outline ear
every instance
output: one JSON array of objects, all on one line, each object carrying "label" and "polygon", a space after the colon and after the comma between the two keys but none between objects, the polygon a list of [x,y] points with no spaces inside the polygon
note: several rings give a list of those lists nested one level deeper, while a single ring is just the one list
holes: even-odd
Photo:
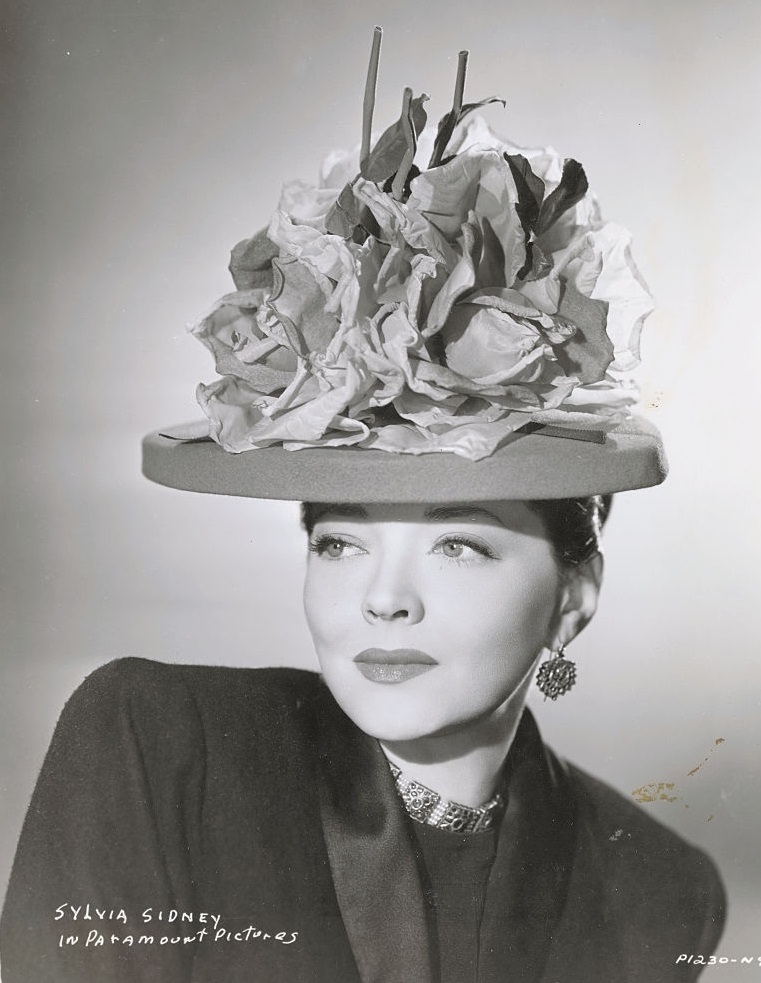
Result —
[{"label": "ear", "polygon": [[556,652],[562,647],[567,646],[583,629],[595,614],[603,573],[603,555],[598,552],[583,563],[563,571],[560,600],[551,649]]}]

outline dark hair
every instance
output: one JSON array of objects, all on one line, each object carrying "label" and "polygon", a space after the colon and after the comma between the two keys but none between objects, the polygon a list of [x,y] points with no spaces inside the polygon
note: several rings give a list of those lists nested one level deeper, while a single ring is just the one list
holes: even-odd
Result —
[{"label": "dark hair", "polygon": [[[599,550],[601,533],[610,511],[613,495],[607,494],[567,499],[531,500],[527,504],[541,519],[554,550],[557,561],[563,568],[577,566],[588,560]],[[301,522],[307,534],[311,535],[321,508],[317,504],[306,502],[301,504]]]},{"label": "dark hair", "polygon": [[541,518],[558,562],[562,566],[577,566],[587,561],[599,550],[602,530],[609,515],[612,503],[612,494],[567,499],[533,500],[527,504]]}]

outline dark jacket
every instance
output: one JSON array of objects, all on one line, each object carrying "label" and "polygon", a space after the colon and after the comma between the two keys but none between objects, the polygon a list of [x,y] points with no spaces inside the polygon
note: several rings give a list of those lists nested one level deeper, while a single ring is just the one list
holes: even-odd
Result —
[{"label": "dark jacket", "polygon": [[[436,983],[436,964],[413,834],[379,745],[348,721],[317,675],[297,670],[170,666],[131,658],[110,664],[89,676],[64,709],[29,809],[11,880],[2,922],[3,983],[180,983]],[[530,714],[525,713],[508,760],[510,798],[487,891],[479,979],[486,983],[667,983],[694,979],[698,969],[678,956],[713,952],[723,921],[723,891],[711,861],[611,789],[558,759],[543,745]]]}]

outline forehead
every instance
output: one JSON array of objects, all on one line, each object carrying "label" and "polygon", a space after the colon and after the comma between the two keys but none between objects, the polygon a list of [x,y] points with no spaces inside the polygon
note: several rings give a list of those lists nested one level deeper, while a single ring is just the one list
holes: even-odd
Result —
[{"label": "forehead", "polygon": [[323,503],[306,506],[311,514],[312,523],[339,521],[369,523],[385,523],[394,522],[444,524],[449,523],[490,525],[535,535],[544,535],[544,524],[526,501],[511,500],[478,503],[456,502],[432,505],[416,504],[375,504]]}]

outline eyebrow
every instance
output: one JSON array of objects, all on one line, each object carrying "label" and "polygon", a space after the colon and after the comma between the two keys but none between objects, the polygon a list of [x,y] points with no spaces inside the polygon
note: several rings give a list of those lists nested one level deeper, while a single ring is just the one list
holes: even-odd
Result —
[{"label": "eyebrow", "polygon": [[313,525],[327,516],[335,518],[349,518],[364,519],[368,518],[368,512],[363,506],[346,503],[326,503],[324,506],[316,508],[313,516]]},{"label": "eyebrow", "polygon": [[[485,519],[503,526],[504,522],[496,515],[487,509],[478,506],[468,505],[446,505],[444,506],[432,506],[424,511],[424,518],[434,522],[444,522],[465,519],[473,520]],[[368,519],[369,514],[365,506],[347,503],[327,503],[316,511],[313,518],[314,524],[326,518]]]},{"label": "eyebrow", "polygon": [[477,506],[463,505],[445,506],[432,507],[426,510],[425,517],[433,521],[442,522],[460,519],[486,519],[504,526],[502,520],[491,511]]}]

